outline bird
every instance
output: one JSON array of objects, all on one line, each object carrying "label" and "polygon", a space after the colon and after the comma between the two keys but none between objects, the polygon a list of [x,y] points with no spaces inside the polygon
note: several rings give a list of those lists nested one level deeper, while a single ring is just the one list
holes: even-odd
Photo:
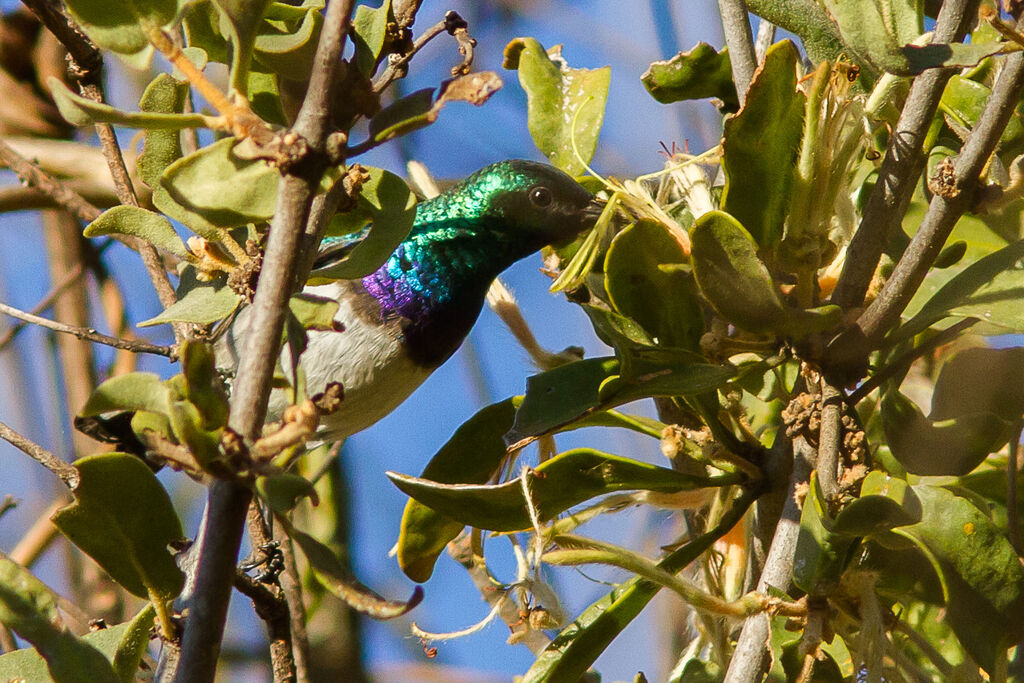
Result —
[{"label": "bird", "polygon": [[[300,357],[309,396],[321,391],[330,383],[339,382],[345,391],[339,409],[323,417],[316,435],[320,441],[338,441],[367,428],[394,410],[460,347],[481,312],[489,286],[505,268],[548,245],[567,243],[594,223],[603,208],[602,202],[567,174],[547,164],[523,160],[506,160],[486,166],[437,196],[418,204],[410,233],[379,268],[363,278],[305,287],[304,292],[338,301],[335,330],[309,330],[306,349]],[[228,330],[218,363],[236,367],[249,332],[247,316],[241,315]],[[344,237],[324,238],[312,271],[313,278],[337,264],[350,250],[352,239]],[[288,402],[285,392],[277,390],[271,396],[267,419],[281,415]],[[289,349],[282,350],[282,367],[288,367]]]}]

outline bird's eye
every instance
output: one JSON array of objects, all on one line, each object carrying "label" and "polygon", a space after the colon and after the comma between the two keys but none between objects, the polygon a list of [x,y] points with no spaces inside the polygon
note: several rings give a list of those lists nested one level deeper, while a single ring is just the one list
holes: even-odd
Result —
[{"label": "bird's eye", "polygon": [[547,187],[539,186],[532,188],[529,192],[529,200],[535,207],[544,208],[552,204],[553,198],[551,191]]}]

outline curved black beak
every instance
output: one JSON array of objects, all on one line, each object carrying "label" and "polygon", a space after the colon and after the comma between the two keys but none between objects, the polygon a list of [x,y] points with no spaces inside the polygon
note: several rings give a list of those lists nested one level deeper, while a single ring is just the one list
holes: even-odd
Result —
[{"label": "curved black beak", "polygon": [[582,209],[580,213],[582,222],[587,228],[592,227],[593,223],[598,219],[603,212],[607,204],[607,200],[594,197],[589,204]]}]

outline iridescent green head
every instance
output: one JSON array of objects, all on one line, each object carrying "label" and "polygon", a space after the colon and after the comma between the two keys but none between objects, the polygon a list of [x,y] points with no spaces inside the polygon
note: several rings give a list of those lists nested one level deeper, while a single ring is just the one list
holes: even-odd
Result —
[{"label": "iridescent green head", "polygon": [[592,194],[563,172],[549,165],[525,160],[508,160],[485,167],[438,197],[421,205],[417,218],[417,224],[425,227],[436,221],[470,221],[478,231],[490,234],[501,242],[515,241],[522,246],[524,255],[548,244],[557,244],[570,240],[593,223],[600,210]]}]

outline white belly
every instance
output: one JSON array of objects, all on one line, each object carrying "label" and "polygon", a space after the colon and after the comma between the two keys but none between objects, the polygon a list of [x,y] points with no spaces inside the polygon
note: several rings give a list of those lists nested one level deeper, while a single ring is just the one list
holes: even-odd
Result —
[{"label": "white belly", "polygon": [[[343,298],[335,319],[343,325],[343,331],[308,331],[308,347],[299,361],[305,373],[308,395],[319,393],[331,382],[340,382],[344,388],[344,399],[336,412],[323,418],[317,436],[325,441],[341,439],[367,428],[391,412],[411,394],[432,372],[411,362],[400,343],[397,327],[376,325],[357,314]],[[236,359],[245,349],[246,323],[242,313],[232,329],[229,344]],[[278,420],[287,402],[285,391],[275,390],[271,395],[267,421]],[[305,292],[324,297],[337,298],[340,287],[337,283],[315,287],[306,287]],[[282,367],[290,367],[290,354],[286,345],[281,357]]]}]

